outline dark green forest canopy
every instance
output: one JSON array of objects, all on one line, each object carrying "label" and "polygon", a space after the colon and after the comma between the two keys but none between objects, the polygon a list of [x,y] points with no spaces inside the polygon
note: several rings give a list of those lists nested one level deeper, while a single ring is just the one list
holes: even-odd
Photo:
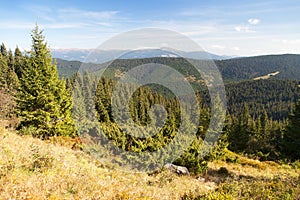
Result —
[{"label": "dark green forest canopy", "polygon": [[[243,108],[244,103],[249,104],[251,116],[257,117],[262,114],[263,108],[265,109],[270,117],[275,120],[281,120],[286,118],[291,110],[299,95],[298,82],[300,75],[300,55],[271,55],[269,56],[263,56],[222,60],[215,61],[224,81],[227,95],[227,99],[228,111],[232,114],[240,113]],[[203,82],[201,76],[189,62],[182,58],[146,58],[142,59],[124,59],[116,60],[109,65],[109,69],[119,70],[123,72],[140,65],[148,63],[154,63],[167,65],[174,68],[184,75],[194,88],[195,90],[200,91],[200,95],[204,99],[203,103],[209,104],[210,100],[207,88]],[[57,59],[57,65],[60,76],[68,77],[77,72],[82,63],[78,61],[68,61]],[[276,76],[272,76],[266,80],[253,80],[254,78],[266,75],[277,71],[280,73]],[[93,68],[101,69],[105,65],[95,64],[89,64]]]}]

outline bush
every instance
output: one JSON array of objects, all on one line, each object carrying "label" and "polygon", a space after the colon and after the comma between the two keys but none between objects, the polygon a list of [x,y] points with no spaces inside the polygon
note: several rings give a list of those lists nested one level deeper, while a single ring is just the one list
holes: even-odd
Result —
[{"label": "bush", "polygon": [[300,160],[296,160],[296,161],[292,163],[292,167],[295,169],[300,169]]},{"label": "bush", "polygon": [[227,168],[226,167],[222,167],[218,170],[218,174],[225,175],[229,175],[229,172]]}]

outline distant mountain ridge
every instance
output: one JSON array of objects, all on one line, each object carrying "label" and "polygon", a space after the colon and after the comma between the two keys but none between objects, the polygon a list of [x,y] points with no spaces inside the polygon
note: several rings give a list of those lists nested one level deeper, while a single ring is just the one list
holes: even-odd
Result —
[{"label": "distant mountain ridge", "polygon": [[[216,64],[219,70],[222,75],[224,81],[228,82],[237,81],[252,80],[258,77],[265,76],[270,73],[279,72],[276,76],[270,76],[271,79],[298,80],[300,81],[300,55],[294,54],[286,54],[284,55],[272,55],[249,57],[228,59],[222,60],[215,60],[215,64]],[[117,60],[118,64],[124,68],[129,67],[137,63],[141,64],[145,64],[150,62],[170,64],[177,69],[183,69],[181,70],[187,73],[186,67],[188,69],[187,63],[183,58],[169,57],[143,58],[131,59],[127,59]],[[58,70],[61,76],[69,76],[75,73],[81,66],[82,62],[78,61],[69,61],[61,59],[57,59],[57,64]],[[125,56],[126,59],[126,53]]]},{"label": "distant mountain ridge", "polygon": [[198,59],[208,59],[221,60],[225,59],[232,58],[231,56],[222,56],[210,53],[203,51],[195,51],[191,52],[177,51],[175,53],[171,51],[159,49],[144,49],[132,51],[126,50],[108,50],[86,49],[52,49],[51,52],[54,58],[58,58],[70,61],[78,61],[85,62],[88,57],[90,62],[90,58],[89,55],[92,54],[97,57],[101,58],[101,60],[97,59],[93,60],[94,63],[102,63],[104,59],[104,61],[108,61],[112,58],[133,59],[145,58],[160,57],[182,57]]}]

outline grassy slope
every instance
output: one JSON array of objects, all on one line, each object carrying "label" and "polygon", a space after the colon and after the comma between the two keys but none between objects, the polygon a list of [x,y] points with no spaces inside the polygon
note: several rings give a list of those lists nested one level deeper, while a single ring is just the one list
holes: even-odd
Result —
[{"label": "grassy slope", "polygon": [[133,199],[177,199],[187,191],[192,190],[207,191],[207,187],[192,177],[179,177],[173,174],[166,172],[153,176],[141,173],[127,173],[110,166],[105,166],[80,151],[74,151],[65,147],[44,142],[28,136],[22,137],[11,132],[0,130],[0,198],[7,199],[11,198],[24,199],[86,199],[124,199],[128,198]]},{"label": "grassy slope", "polygon": [[[187,199],[200,198],[204,194],[213,199],[218,199],[221,195],[231,197],[241,198],[239,192],[244,188],[239,188],[240,185],[248,187],[247,183],[263,182],[260,184],[266,184],[278,177],[296,179],[299,175],[299,170],[287,166],[283,166],[273,163],[263,163],[241,157],[229,152],[226,158],[232,161],[229,163],[222,160],[208,164],[210,168],[206,175],[195,177],[181,177],[166,171],[158,174],[150,176],[142,173],[126,173],[111,165],[104,165],[83,152],[71,150],[70,148],[51,143],[38,140],[29,136],[19,136],[13,132],[0,129],[0,199],[179,199],[184,196]],[[226,184],[234,184],[232,190],[235,193],[229,196],[231,189],[226,193]],[[299,184],[292,189],[299,191]],[[227,170],[219,170],[224,166]],[[220,188],[223,193],[225,194],[220,194]]]}]

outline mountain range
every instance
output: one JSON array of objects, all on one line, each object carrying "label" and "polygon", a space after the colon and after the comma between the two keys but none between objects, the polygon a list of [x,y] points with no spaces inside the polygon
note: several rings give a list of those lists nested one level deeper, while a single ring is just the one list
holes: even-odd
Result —
[{"label": "mountain range", "polygon": [[54,58],[58,58],[70,61],[75,61],[99,63],[105,62],[110,60],[118,58],[127,59],[150,58],[155,57],[183,57],[197,59],[206,59],[221,60],[236,57],[234,56],[222,56],[207,52],[203,51],[194,51],[190,52],[180,51],[174,51],[170,49],[150,49],[128,50],[110,50],[88,49],[52,49],[51,52]]}]

